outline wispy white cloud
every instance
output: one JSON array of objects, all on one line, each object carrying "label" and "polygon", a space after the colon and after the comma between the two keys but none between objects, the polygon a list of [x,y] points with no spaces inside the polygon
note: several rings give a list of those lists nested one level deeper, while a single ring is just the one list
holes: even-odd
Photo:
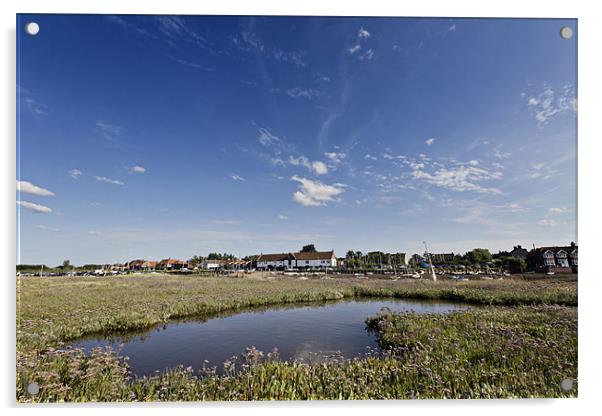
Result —
[{"label": "wispy white cloud", "polygon": [[313,171],[318,175],[323,175],[328,173],[328,169],[325,163],[321,161],[314,161],[311,166],[312,166]]},{"label": "wispy white cloud", "polygon": [[573,87],[569,85],[564,86],[558,91],[556,91],[544,83],[542,91],[536,94],[528,96],[526,93],[523,97],[527,99],[527,106],[533,113],[537,122],[538,126],[542,127],[547,124],[558,115],[565,113],[577,111],[577,99],[575,95],[575,91]]},{"label": "wispy white cloud", "polygon": [[569,210],[565,207],[552,207],[548,209],[548,213],[551,214],[561,214],[566,212]]},{"label": "wispy white cloud", "polygon": [[26,181],[17,181],[17,191],[22,193],[26,193],[35,195],[40,196],[54,196],[53,192],[49,190],[35,185],[30,182]]},{"label": "wispy white cloud", "polygon": [[48,107],[44,104],[43,104],[36,100],[30,97],[27,97],[23,99],[24,104],[25,103],[28,110],[35,114],[40,115],[46,114]]},{"label": "wispy white cloud", "polygon": [[317,97],[321,94],[320,93],[319,91],[313,88],[306,88],[297,87],[286,90],[285,92],[287,95],[293,98],[303,98],[312,99]]},{"label": "wispy white cloud", "polygon": [[362,27],[361,26],[358,32],[358,38],[361,39],[366,39],[370,37],[371,35],[367,30]]},{"label": "wispy white cloud", "polygon": [[528,175],[529,178],[534,179],[538,179],[538,178],[546,180],[551,178],[558,173],[553,167],[551,163],[546,163],[538,162],[531,165],[530,173]]},{"label": "wispy white cloud", "polygon": [[318,73],[316,76],[315,80],[318,82],[331,82],[331,78],[329,77]]},{"label": "wispy white cloud", "polygon": [[216,71],[214,67],[207,66],[194,62],[189,61],[184,59],[173,57],[172,58],[173,60],[178,63],[182,65],[190,68],[202,70],[207,72],[211,72]]},{"label": "wispy white cloud", "polygon": [[424,181],[433,185],[451,190],[462,192],[465,191],[474,191],[480,193],[501,194],[500,190],[496,188],[484,186],[480,183],[500,179],[504,175],[500,172],[494,171],[484,168],[478,167],[468,164],[462,164],[437,168],[432,172],[425,171],[423,162],[414,165],[412,173],[413,178]]},{"label": "wispy white cloud", "polygon": [[146,168],[143,167],[138,165],[136,165],[132,167],[128,170],[132,173],[144,173],[146,172]]},{"label": "wispy white cloud", "polygon": [[138,35],[145,37],[150,37],[158,39],[148,31],[142,28],[131,23],[131,21],[125,19],[119,16],[114,15],[106,16],[107,20],[120,26],[124,28],[129,29],[136,33]]},{"label": "wispy white cloud", "polygon": [[278,214],[278,219],[281,220],[288,220],[288,216],[280,214],[279,216]]},{"label": "wispy white cloud", "polygon": [[303,166],[310,170],[314,173],[318,175],[323,175],[328,173],[328,168],[324,162],[320,161],[310,161],[307,157],[303,156],[296,157],[290,156],[288,162],[290,165],[297,166]]},{"label": "wispy white cloud", "polygon": [[219,55],[222,53],[215,49],[205,37],[201,35],[190,26],[182,16],[177,16],[172,15],[168,16],[159,16],[153,17],[158,24],[158,31],[165,36],[164,40],[166,40],[172,45],[183,42],[187,42],[206,50],[214,54]]},{"label": "wispy white cloud", "polygon": [[51,213],[52,209],[46,206],[26,201],[17,201],[17,205],[18,204],[23,207],[36,213]]},{"label": "wispy white cloud", "polygon": [[497,148],[493,150],[493,156],[497,159],[501,160],[509,158],[511,155],[511,153],[502,151],[499,149]]},{"label": "wispy white cloud", "polygon": [[236,225],[241,224],[241,221],[239,220],[214,220],[213,219],[212,224],[219,225]]},{"label": "wispy white cloud", "polygon": [[281,143],[281,139],[275,135],[271,133],[268,129],[264,128],[260,128],[259,131],[259,135],[258,139],[260,143],[264,146],[269,146],[278,145]]},{"label": "wispy white cloud", "polygon": [[99,231],[94,230],[90,230],[86,233],[91,236],[97,236],[101,234]]},{"label": "wispy white cloud", "polygon": [[107,140],[113,142],[117,141],[120,136],[122,135],[124,130],[123,127],[113,124],[107,123],[103,121],[99,120],[96,124],[97,130],[100,135]]},{"label": "wispy white cloud", "polygon": [[506,208],[511,212],[517,213],[520,212],[524,212],[528,211],[528,209],[517,203],[510,203],[503,206],[502,207],[502,208]]},{"label": "wispy white cloud", "polygon": [[361,46],[358,44],[357,44],[347,49],[350,54],[354,54],[361,49]]},{"label": "wispy white cloud", "polygon": [[47,231],[57,232],[60,230],[56,228],[43,225],[36,225],[36,228],[39,229]]},{"label": "wispy white cloud", "polygon": [[369,60],[373,59],[374,55],[374,50],[370,48],[364,51],[363,50],[363,46],[371,35],[369,31],[362,27],[359,28],[357,35],[355,44],[347,48],[347,52],[351,55],[355,55],[358,60]]},{"label": "wispy white cloud", "polygon": [[268,58],[270,58],[280,62],[289,63],[301,68],[306,67],[307,65],[303,58],[304,54],[302,51],[285,51],[277,47],[267,45],[257,34],[248,31],[244,31],[237,35],[233,35],[231,38],[231,42],[241,50],[247,52],[256,52]]},{"label": "wispy white cloud", "polygon": [[329,202],[336,201],[338,196],[342,194],[345,190],[345,185],[338,183],[330,185],[297,176],[295,175],[290,179],[299,183],[299,190],[293,194],[293,200],[298,203],[305,206],[318,206],[325,205]]},{"label": "wispy white cloud", "polygon": [[366,50],[366,52],[358,56],[358,59],[362,61],[365,60],[372,60],[374,56],[374,50],[370,48],[371,49]]},{"label": "wispy white cloud", "polygon": [[430,138],[425,141],[426,146],[427,145],[430,146],[434,144],[435,140],[434,138]]},{"label": "wispy white cloud", "polygon": [[346,152],[334,151],[332,152],[325,152],[324,155],[327,159],[327,165],[329,169],[334,170],[338,169],[339,166],[343,163],[347,156]]},{"label": "wispy white cloud", "polygon": [[102,176],[95,176],[95,179],[100,182],[111,183],[109,184],[120,185],[124,185],[124,182],[114,179]]},{"label": "wispy white cloud", "polygon": [[540,220],[536,223],[540,226],[545,227],[556,227],[558,223],[554,220],[545,218]]},{"label": "wispy white cloud", "polygon": [[71,177],[76,180],[80,178],[80,177],[83,173],[81,170],[77,169],[73,169],[68,172]]},{"label": "wispy white cloud", "polygon": [[245,181],[247,180],[243,177],[237,174],[231,174],[230,177],[232,179],[235,181]]}]

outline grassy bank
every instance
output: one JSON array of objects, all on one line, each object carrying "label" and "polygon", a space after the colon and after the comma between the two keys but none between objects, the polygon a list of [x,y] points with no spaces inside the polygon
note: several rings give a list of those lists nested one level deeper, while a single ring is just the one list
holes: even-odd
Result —
[{"label": "grassy bank", "polygon": [[[356,398],[471,397],[557,396],[563,394],[555,383],[562,371],[543,347],[537,349],[539,373],[518,364],[528,356],[521,356],[507,362],[493,361],[483,352],[489,367],[506,369],[492,377],[489,384],[477,377],[484,367],[475,367],[472,361],[444,361],[454,359],[453,348],[447,356],[440,351],[448,341],[460,348],[483,344],[492,334],[488,327],[475,323],[488,321],[496,328],[511,328],[513,336],[531,348],[539,342],[553,350],[561,344],[563,351],[573,348],[566,343],[576,342],[576,308],[577,300],[576,281],[556,280],[531,282],[515,281],[428,282],[411,280],[395,281],[376,279],[359,280],[350,278],[303,280],[280,278],[264,280],[151,275],[101,278],[23,278],[18,281],[17,361],[17,396],[20,401],[137,400],[172,400]],[[110,351],[99,351],[91,356],[84,356],[81,351],[68,350],[63,343],[86,334],[141,329],[175,318],[190,316],[207,316],[217,312],[246,307],[279,303],[338,299],[352,296],[388,296],[452,300],[491,305],[565,305],[553,307],[496,308],[491,312],[467,312],[446,317],[433,317],[434,326],[457,329],[453,332],[440,334],[446,342],[437,345],[437,338],[419,338],[433,330],[418,315],[386,316],[370,322],[382,335],[382,342],[396,350],[405,348],[413,353],[315,365],[271,361],[259,363],[255,351],[244,362],[222,378],[210,374],[199,378],[182,368],[153,378],[129,380],[126,367]],[[388,325],[403,333],[406,329],[402,322],[415,323],[416,338],[436,349],[424,356],[424,350],[407,348],[403,340],[386,331]],[[448,386],[445,380],[460,380],[463,376],[439,372],[439,379],[428,372],[451,366],[468,375],[469,384]],[[32,399],[25,391],[28,382],[33,380],[41,384],[40,394]],[[576,371],[576,353],[566,355],[566,366]],[[466,346],[460,342],[463,332],[474,341]],[[524,380],[512,387],[509,379],[512,374]],[[542,374],[552,374],[547,388],[541,382]],[[439,360],[434,367],[427,361],[420,363],[425,358]],[[447,323],[436,319],[452,319]]]},{"label": "grassy bank", "polygon": [[466,312],[457,312],[447,315],[406,313],[402,314],[383,314],[368,321],[368,326],[378,331],[381,347],[395,352],[403,364],[406,376],[413,381],[409,388],[413,391],[421,391],[423,396],[463,398],[576,396],[576,389],[564,393],[559,386],[564,379],[577,380],[577,308],[555,307],[522,307],[513,308],[488,308]]},{"label": "grassy bank", "polygon": [[34,278],[21,278],[18,282],[18,316],[17,325],[19,350],[42,349],[59,341],[71,340],[87,334],[144,329],[177,318],[192,316],[205,316],[222,311],[269,304],[309,301],[332,300],[355,296],[388,296],[412,298],[452,300],[476,304],[509,305],[555,304],[577,306],[577,281],[556,280],[531,282],[515,281],[498,281],[438,282],[407,280],[396,281],[376,279],[357,280],[352,278],[299,280],[290,278],[278,278],[270,280],[239,279],[157,275],[131,275],[105,278],[78,277]]}]

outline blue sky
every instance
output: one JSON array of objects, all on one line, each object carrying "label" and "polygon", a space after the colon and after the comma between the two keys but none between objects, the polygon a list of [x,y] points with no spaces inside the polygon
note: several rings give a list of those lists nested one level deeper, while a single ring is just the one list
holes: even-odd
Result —
[{"label": "blue sky", "polygon": [[[17,28],[35,20],[41,31],[33,37],[18,29],[18,180],[19,262],[55,265],[68,258],[75,264],[175,257],[185,258],[218,250],[241,255],[298,250],[306,242],[343,256],[347,250],[421,252],[426,239],[433,251],[462,252],[475,248],[511,249],[513,244],[532,245],[565,244],[576,239],[576,20],[149,16],[19,15]],[[567,41],[559,36],[561,26],[572,26],[575,36]]]}]

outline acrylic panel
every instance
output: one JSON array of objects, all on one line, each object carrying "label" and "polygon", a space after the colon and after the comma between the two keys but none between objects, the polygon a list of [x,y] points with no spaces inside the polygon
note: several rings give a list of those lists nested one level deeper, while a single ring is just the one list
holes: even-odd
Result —
[{"label": "acrylic panel", "polygon": [[308,400],[577,397],[577,385],[577,28],[577,19],[19,14],[17,18],[17,339],[16,396],[18,402]]}]

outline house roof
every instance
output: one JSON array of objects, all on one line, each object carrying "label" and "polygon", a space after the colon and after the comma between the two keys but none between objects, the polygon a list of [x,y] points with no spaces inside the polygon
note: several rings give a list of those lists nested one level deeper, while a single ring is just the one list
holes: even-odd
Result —
[{"label": "house roof", "polygon": [[265,261],[282,261],[286,260],[293,259],[296,257],[290,253],[277,253],[275,254],[261,254],[257,260],[258,262]]},{"label": "house roof", "polygon": [[573,246],[557,246],[541,247],[536,249],[536,251],[543,253],[547,251],[551,251],[555,253],[556,253],[562,250],[568,253],[578,249],[577,245]]},{"label": "house roof", "polygon": [[169,259],[165,259],[161,260],[158,264],[165,265],[180,264],[184,264],[185,262],[181,260],[177,259],[167,258]]},{"label": "house roof", "polygon": [[294,253],[295,258],[298,260],[324,260],[333,258],[334,254],[334,251],[327,251],[325,252],[300,252]]},{"label": "house roof", "polygon": [[334,257],[334,251],[330,251],[322,252],[307,252],[285,253],[261,254],[257,260],[258,262],[273,261],[295,260],[326,260],[330,259]]},{"label": "house roof", "polygon": [[159,263],[155,261],[146,261],[141,265],[144,267],[153,267],[157,265]]}]

